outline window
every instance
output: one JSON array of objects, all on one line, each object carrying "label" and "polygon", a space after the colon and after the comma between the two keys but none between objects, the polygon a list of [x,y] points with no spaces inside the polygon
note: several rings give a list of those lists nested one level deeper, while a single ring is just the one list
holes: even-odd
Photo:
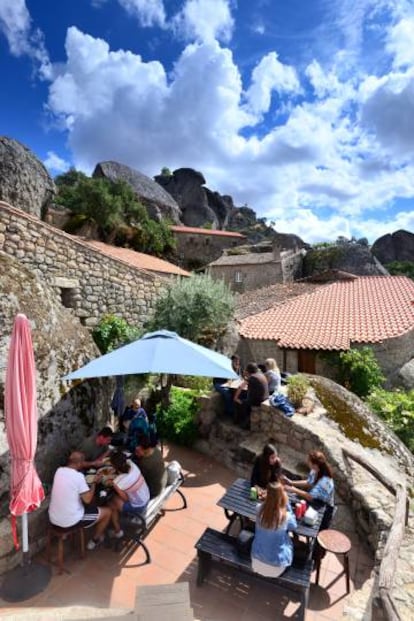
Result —
[{"label": "window", "polygon": [[69,308],[73,308],[76,306],[74,297],[75,291],[74,289],[70,288],[61,288],[61,301],[64,307]]},{"label": "window", "polygon": [[234,281],[236,283],[242,283],[243,281],[243,275],[241,271],[237,271],[235,272]]}]

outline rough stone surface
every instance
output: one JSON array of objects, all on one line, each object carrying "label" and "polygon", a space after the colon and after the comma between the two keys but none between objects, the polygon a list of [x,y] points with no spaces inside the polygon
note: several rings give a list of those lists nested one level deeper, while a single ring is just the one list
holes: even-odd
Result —
[{"label": "rough stone surface", "polygon": [[[76,238],[4,203],[0,203],[0,250],[16,258],[55,288],[56,296],[61,297],[65,304],[85,325],[93,327],[104,314],[121,314],[130,323],[141,327],[151,313],[161,288],[166,284],[167,278],[134,267],[122,261],[114,259]],[[64,283],[74,285],[65,288]]]},{"label": "rough stone surface", "polygon": [[409,261],[414,262],[414,233],[403,230],[399,230],[391,234],[387,234],[377,239],[372,246],[372,252],[382,264],[386,265],[388,263],[395,261]]},{"label": "rough stone surface", "polygon": [[414,358],[401,367],[398,373],[397,384],[401,386],[407,390],[411,390],[414,389]]},{"label": "rough stone surface", "polygon": [[204,188],[205,180],[201,173],[190,168],[182,168],[174,171],[171,176],[163,175],[159,175],[155,177],[155,181],[159,184],[176,200],[180,207],[182,212],[182,221],[186,226],[201,227],[209,223],[214,228],[220,228],[220,222],[215,212],[209,205],[206,189]]},{"label": "rough stone surface", "polygon": [[93,173],[93,177],[110,179],[112,181],[117,181],[122,180],[128,183],[132,187],[138,198],[146,207],[151,218],[159,221],[165,218],[177,224],[180,222],[181,211],[177,203],[168,192],[164,191],[162,187],[150,178],[138,171],[118,162],[110,161],[97,163]]},{"label": "rough stone surface", "polygon": [[[69,447],[74,446],[94,427],[101,425],[106,419],[107,414],[108,390],[101,380],[93,380],[72,387],[62,382],[60,378],[88,358],[95,358],[99,353],[88,332],[70,312],[61,305],[53,290],[12,257],[0,252],[0,267],[2,275],[0,283],[0,382],[0,394],[3,394],[8,351],[14,319],[17,313],[24,312],[31,322],[37,375],[37,402],[39,419],[36,464],[41,480],[49,485],[56,468],[65,456]],[[9,486],[9,453],[4,424],[0,428],[0,573],[16,564],[19,560],[18,555],[14,554],[8,514]],[[44,541],[45,529],[45,502],[41,509],[29,515],[29,529],[31,541],[31,551],[35,552]],[[0,405],[0,420],[4,422],[3,401]]]},{"label": "rough stone surface", "polygon": [[41,218],[51,203],[56,191],[55,184],[42,163],[29,149],[19,142],[4,136],[0,136],[0,200],[4,200],[29,213]]},{"label": "rough stone surface", "polygon": [[305,277],[331,270],[339,270],[362,276],[365,275],[387,275],[388,272],[374,255],[368,246],[358,243],[348,242],[322,248],[311,248],[304,257],[303,266],[303,274]]}]

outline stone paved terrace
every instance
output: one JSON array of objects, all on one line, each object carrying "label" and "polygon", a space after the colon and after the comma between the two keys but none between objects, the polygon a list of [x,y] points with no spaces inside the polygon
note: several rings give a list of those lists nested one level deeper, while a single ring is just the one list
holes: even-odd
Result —
[{"label": "stone paved terrace", "polygon": [[[165,584],[188,580],[194,618],[200,621],[273,621],[294,620],[298,604],[291,601],[269,585],[257,583],[230,570],[214,568],[202,588],[195,587],[197,564],[194,544],[207,525],[217,529],[224,529],[227,521],[216,503],[237,475],[212,459],[194,451],[173,446],[165,448],[166,459],[179,459],[187,475],[183,490],[188,500],[188,509],[168,512],[158,523],[146,539],[152,555],[152,564],[139,567],[144,558],[142,550],[135,550],[129,559],[110,549],[101,548],[88,553],[83,561],[73,552],[66,553],[65,564],[71,573],[59,576],[54,567],[52,580],[46,590],[31,600],[13,605],[0,600],[0,618],[5,621],[54,621],[81,618],[95,618],[123,613],[133,608],[136,587],[145,584]],[[355,609],[354,619],[362,619],[366,594],[373,562],[371,554],[352,529],[348,533],[353,545],[350,556],[352,596],[346,596],[344,575],[330,586],[343,567],[335,556],[328,554],[323,563],[319,587],[312,583],[306,621],[330,621],[340,619],[351,597],[353,609],[356,601],[355,590],[361,590],[361,607]],[[169,501],[168,508],[178,507],[180,499],[176,497]]]}]

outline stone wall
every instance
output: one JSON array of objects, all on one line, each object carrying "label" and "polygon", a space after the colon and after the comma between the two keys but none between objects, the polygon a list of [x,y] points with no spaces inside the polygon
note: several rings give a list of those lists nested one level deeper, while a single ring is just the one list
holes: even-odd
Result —
[{"label": "stone wall", "polygon": [[106,313],[121,314],[128,321],[140,327],[151,312],[160,290],[166,283],[166,279],[152,273],[135,268],[120,260],[115,260],[69,235],[3,202],[0,202],[0,250],[15,258],[32,270],[54,288],[66,307],[72,308],[76,316],[87,326],[93,326]]},{"label": "stone wall", "polygon": [[[220,416],[222,406],[219,394],[214,394],[209,398],[201,400],[198,418],[200,432],[202,437],[197,446],[202,451],[213,456],[235,471],[238,475],[249,478],[254,459],[269,438],[274,439],[285,467],[290,471],[302,474],[306,472],[305,462],[307,453],[311,450],[323,450],[333,467],[336,490],[337,518],[341,523],[341,515],[350,508],[356,528],[363,540],[369,544],[375,556],[377,573],[394,514],[395,498],[364,468],[344,458],[342,448],[349,448],[363,456],[385,472],[392,481],[406,481],[409,487],[413,487],[414,458],[402,444],[383,423],[374,417],[367,425],[375,424],[370,433],[375,433],[379,448],[369,449],[349,440],[327,416],[324,408],[318,408],[306,417],[296,414],[290,419],[266,402],[259,408],[252,408],[251,431],[243,431]],[[394,581],[393,596],[402,619],[412,618],[408,614],[414,603],[414,594],[410,586],[414,581],[414,561],[412,555],[414,543],[414,518],[411,514],[403,543],[400,549]],[[366,611],[366,616],[356,617],[365,620],[377,618]]]},{"label": "stone wall", "polygon": [[[228,264],[216,264],[209,266],[209,272],[214,279],[221,279],[233,290],[239,292],[251,291],[278,283],[292,282],[293,280],[301,275],[301,268],[303,257],[302,251],[288,250],[286,251],[278,251],[275,258],[275,252],[262,254],[258,253],[248,255],[249,261],[243,262],[243,255],[242,254],[234,258],[234,263]],[[253,262],[255,258],[258,262]],[[269,260],[265,260],[267,256]]]},{"label": "stone wall", "polygon": [[177,243],[176,252],[178,256],[180,266],[188,270],[203,266],[219,258],[225,249],[235,247],[246,242],[243,236],[237,237],[209,234],[211,232],[206,229],[206,233],[188,233],[178,232],[173,229],[174,237]]}]

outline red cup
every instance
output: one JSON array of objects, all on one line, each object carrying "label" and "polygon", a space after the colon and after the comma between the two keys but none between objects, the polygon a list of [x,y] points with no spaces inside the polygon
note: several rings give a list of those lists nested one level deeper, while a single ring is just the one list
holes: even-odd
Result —
[{"label": "red cup", "polygon": [[300,502],[299,502],[295,504],[295,515],[297,519],[300,519],[302,514],[302,507]]}]

